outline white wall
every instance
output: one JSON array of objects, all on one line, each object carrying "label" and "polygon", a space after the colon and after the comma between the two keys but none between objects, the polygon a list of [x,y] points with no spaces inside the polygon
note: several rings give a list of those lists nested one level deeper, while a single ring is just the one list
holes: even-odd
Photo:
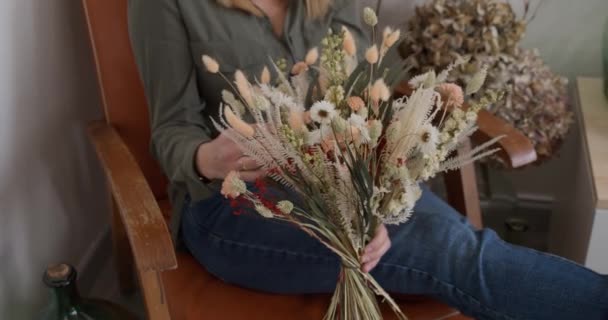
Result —
[{"label": "white wall", "polygon": [[77,265],[82,262],[82,256],[94,240],[100,236],[106,217],[106,204],[101,173],[85,134],[86,121],[101,117],[93,64],[80,2],[72,0],[1,0],[0,6],[0,319],[32,319],[36,309],[47,299],[46,292],[41,283],[41,275],[47,264],[63,260]]}]

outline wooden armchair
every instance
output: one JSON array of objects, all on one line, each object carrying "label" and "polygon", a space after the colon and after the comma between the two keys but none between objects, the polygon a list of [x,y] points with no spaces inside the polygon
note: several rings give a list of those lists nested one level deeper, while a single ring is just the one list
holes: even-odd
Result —
[{"label": "wooden armchair", "polygon": [[[95,58],[106,119],[89,125],[89,134],[107,176],[113,201],[112,221],[113,245],[122,292],[135,290],[134,271],[137,275],[149,319],[198,320],[202,319],[221,320],[321,319],[329,301],[328,295],[273,295],[244,289],[226,284],[210,275],[187,253],[175,252],[166,223],[170,210],[165,190],[167,182],[148,152],[150,135],[146,102],[131,51],[127,28],[127,0],[83,0]],[[489,114],[482,114],[480,121],[482,132],[474,138],[483,141],[499,134],[505,134],[509,137],[502,141],[503,155],[515,167],[534,159],[534,149],[521,135]],[[473,213],[472,221],[480,227],[479,205],[472,166],[449,176],[451,202],[462,212]],[[429,299],[408,300],[401,305],[411,319],[464,319],[456,310]],[[388,311],[386,319],[393,319]]]}]

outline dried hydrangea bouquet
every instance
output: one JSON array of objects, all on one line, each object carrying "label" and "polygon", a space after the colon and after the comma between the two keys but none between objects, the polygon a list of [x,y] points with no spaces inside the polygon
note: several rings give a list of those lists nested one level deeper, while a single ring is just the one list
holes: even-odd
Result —
[{"label": "dried hydrangea bouquet", "polygon": [[[401,33],[388,28],[382,33],[381,42],[366,49],[365,60],[357,63],[356,44],[348,29],[343,28],[341,32],[330,32],[322,42],[322,50],[311,49],[303,61],[295,64],[289,78],[273,63],[277,75],[275,81],[266,67],[253,85],[241,71],[235,72],[234,93],[224,92],[224,105],[216,128],[236,142],[247,156],[254,158],[268,173],[267,177],[258,181],[249,190],[237,171],[226,176],[221,192],[239,207],[248,206],[264,217],[294,224],[332,250],[342,261],[340,278],[325,319],[382,319],[376,294],[389,304],[400,319],[407,319],[398,306],[371,276],[361,270],[360,256],[380,224],[398,224],[407,221],[422,192],[418,184],[440,172],[453,169],[494,152],[487,149],[493,141],[478,147],[468,154],[450,157],[452,151],[475,130],[477,112],[487,104],[496,100],[496,94],[479,95],[478,101],[471,101],[467,109],[462,108],[465,97],[477,93],[485,80],[486,72],[481,72],[473,77],[464,91],[457,85],[445,82],[451,69],[458,66],[461,61],[455,63],[439,74],[430,72],[411,79],[410,84],[415,89],[410,96],[394,100],[390,91],[408,75],[406,63],[398,56],[396,44]],[[204,56],[203,61],[208,71],[224,77],[215,58]],[[366,23],[374,29],[378,19],[373,10],[366,7],[364,14]],[[254,123],[244,121],[249,117]],[[277,193],[272,190],[288,190]]]},{"label": "dried hydrangea bouquet", "polygon": [[496,0],[432,0],[425,4],[416,8],[416,14],[409,22],[409,31],[400,49],[402,55],[407,57],[414,72],[445,68],[457,58],[470,58],[469,62],[454,70],[448,79],[457,83],[465,83],[484,66],[488,66],[490,70],[486,84],[488,89],[498,89],[507,91],[505,99],[498,103],[489,105],[489,110],[511,124],[527,136],[534,145],[540,162],[553,156],[565,137],[573,120],[573,116],[567,98],[567,79],[554,74],[541,58],[537,50],[527,50],[519,47],[528,23],[534,16],[527,0],[522,0],[524,9],[523,18],[519,18],[508,1]]}]

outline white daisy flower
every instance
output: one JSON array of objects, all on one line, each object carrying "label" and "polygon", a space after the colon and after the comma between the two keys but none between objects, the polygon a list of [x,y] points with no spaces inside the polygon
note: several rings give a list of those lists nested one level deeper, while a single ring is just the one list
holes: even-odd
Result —
[{"label": "white daisy flower", "polygon": [[436,152],[440,134],[436,127],[428,124],[421,128],[418,134],[420,151],[424,154],[432,154]]},{"label": "white daisy flower", "polygon": [[331,103],[327,101],[318,101],[313,104],[310,110],[311,118],[314,121],[321,124],[329,124],[336,115],[335,106]]}]

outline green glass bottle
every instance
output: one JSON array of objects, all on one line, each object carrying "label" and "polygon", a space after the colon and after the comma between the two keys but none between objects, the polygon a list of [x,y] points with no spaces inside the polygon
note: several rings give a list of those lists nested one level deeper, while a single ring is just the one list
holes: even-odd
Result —
[{"label": "green glass bottle", "polygon": [[77,272],[72,266],[65,264],[59,264],[48,268],[44,274],[43,281],[51,290],[51,303],[42,313],[39,320],[133,320],[138,319],[133,314],[114,304],[106,301],[95,299],[84,299],[80,297],[76,284]]}]

